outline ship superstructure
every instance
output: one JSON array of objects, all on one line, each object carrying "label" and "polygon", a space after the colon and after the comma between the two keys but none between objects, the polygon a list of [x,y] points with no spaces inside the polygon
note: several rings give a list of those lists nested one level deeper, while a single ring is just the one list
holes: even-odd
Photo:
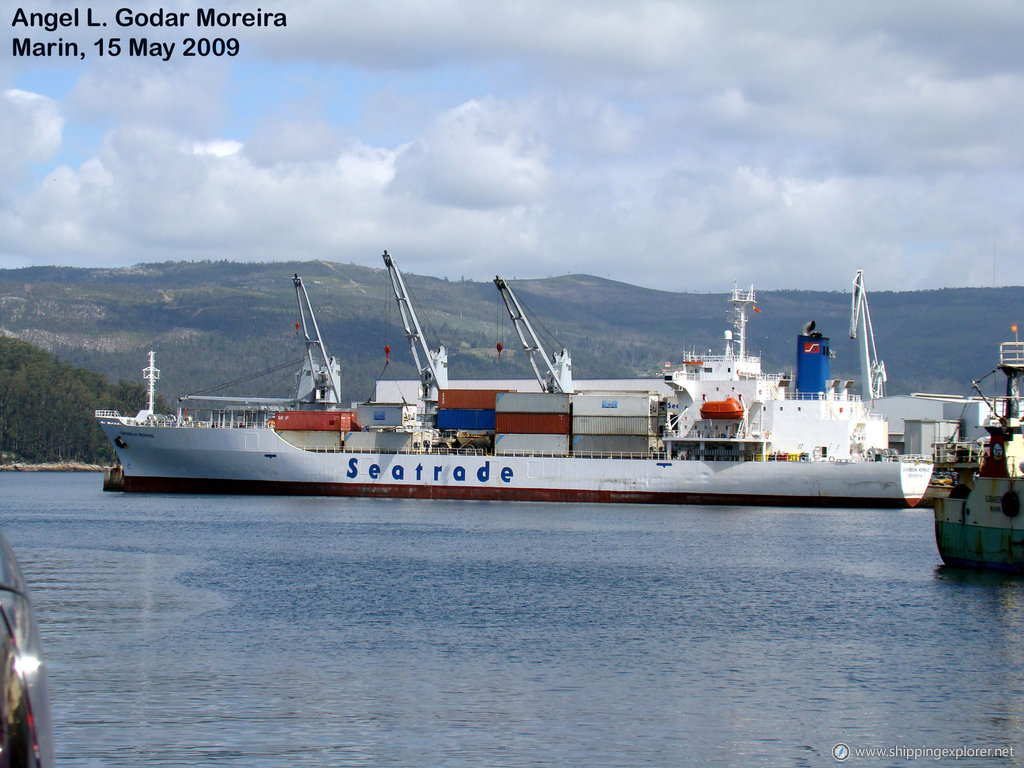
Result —
[{"label": "ship superstructure", "polygon": [[886,455],[888,447],[887,422],[879,414],[872,414],[861,399],[851,391],[852,382],[830,378],[830,342],[809,323],[796,341],[796,376],[764,373],[760,357],[748,354],[746,345],[747,311],[757,307],[754,288],[743,290],[735,288],[732,295],[734,329],[726,332],[724,354],[691,355],[678,370],[665,377],[677,391],[674,397],[667,400],[664,439],[666,452],[671,458],[721,460],[804,460],[858,461]]}]

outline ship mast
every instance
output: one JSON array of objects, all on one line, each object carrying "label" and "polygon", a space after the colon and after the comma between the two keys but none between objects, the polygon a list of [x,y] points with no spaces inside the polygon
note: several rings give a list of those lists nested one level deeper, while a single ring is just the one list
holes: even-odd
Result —
[{"label": "ship mast", "polygon": [[155,405],[155,383],[160,377],[160,371],[155,366],[155,351],[149,350],[149,366],[143,370],[143,377],[148,383],[148,402],[147,415],[151,416],[155,413],[154,409]]},{"label": "ship mast", "polygon": [[[747,307],[751,307],[756,311],[761,311],[756,308],[756,300],[753,285],[748,289],[742,290],[735,285],[732,295],[733,313],[733,323],[739,342],[739,353],[738,357],[741,361],[746,359],[746,345]],[[731,349],[726,351],[731,354]]]}]

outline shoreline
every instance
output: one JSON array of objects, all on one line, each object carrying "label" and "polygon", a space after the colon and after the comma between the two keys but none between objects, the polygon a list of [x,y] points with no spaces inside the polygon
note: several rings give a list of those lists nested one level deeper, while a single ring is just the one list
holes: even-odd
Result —
[{"label": "shoreline", "polygon": [[107,468],[103,465],[64,461],[56,462],[0,464],[0,471],[33,472],[102,472]]}]

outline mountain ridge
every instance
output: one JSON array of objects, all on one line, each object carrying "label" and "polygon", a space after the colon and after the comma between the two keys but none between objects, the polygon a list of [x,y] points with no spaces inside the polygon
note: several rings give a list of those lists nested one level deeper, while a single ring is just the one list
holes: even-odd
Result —
[{"label": "mountain ridge", "polygon": [[[386,271],[377,268],[317,260],[304,262],[162,262],[121,268],[33,267],[0,270],[0,334],[19,338],[113,380],[138,380],[149,349],[155,349],[167,400],[276,366],[303,353],[293,328],[297,313],[291,275],[302,275],[329,350],[342,361],[345,400],[367,400],[379,375],[412,379],[416,375]],[[687,352],[722,351],[724,331],[731,327],[729,293],[663,292],[585,273],[512,281],[513,289],[554,343],[571,349],[576,379],[661,375],[665,362],[679,362]],[[1000,287],[869,293],[877,347],[889,370],[891,393],[932,390],[965,395],[972,381],[995,365],[999,342],[1008,340],[1010,324],[1024,318],[1024,287]],[[526,378],[533,376],[493,284],[404,274],[429,346],[444,344],[450,352],[450,378]],[[792,370],[796,335],[809,319],[832,341],[834,376],[860,379],[855,343],[849,340],[850,293],[834,291],[778,290],[757,292],[761,312],[749,317],[747,351],[762,355],[766,370]],[[282,373],[268,379],[258,394],[288,395],[293,376]],[[390,365],[384,367],[384,345],[392,346]],[[504,346],[500,363],[494,346]]]}]

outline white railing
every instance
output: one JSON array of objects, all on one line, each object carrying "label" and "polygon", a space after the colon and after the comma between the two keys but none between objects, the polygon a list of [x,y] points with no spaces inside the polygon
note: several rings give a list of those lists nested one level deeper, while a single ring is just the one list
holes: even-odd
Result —
[{"label": "white railing", "polygon": [[1015,341],[1013,342],[1003,342],[1000,346],[1000,365],[1024,366],[1024,342]]}]

